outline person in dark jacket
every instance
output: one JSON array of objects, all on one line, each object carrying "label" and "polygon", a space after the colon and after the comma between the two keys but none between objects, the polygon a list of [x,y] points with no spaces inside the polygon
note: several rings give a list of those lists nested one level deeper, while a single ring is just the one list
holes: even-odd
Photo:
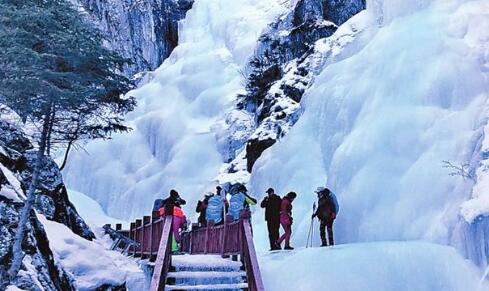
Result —
[{"label": "person in dark jacket", "polygon": [[282,200],[279,196],[275,194],[273,188],[269,188],[266,192],[268,194],[263,200],[260,204],[261,208],[265,208],[265,219],[267,223],[268,232],[270,245],[270,250],[276,250],[281,249],[274,243],[279,239],[280,217],[280,212]]},{"label": "person in dark jacket", "polygon": [[180,197],[179,193],[175,190],[173,188],[170,192],[170,196],[162,201],[162,205],[165,209],[165,213],[168,215],[172,215],[174,206],[179,207],[180,209],[181,206],[186,204],[186,201]]},{"label": "person in dark jacket", "polygon": [[210,198],[214,196],[214,194],[209,192],[210,193],[206,193],[203,200],[199,200],[196,207],[196,212],[199,213],[198,222],[199,226],[205,226],[207,225],[206,218],[206,212],[208,204]]},{"label": "person in dark jacket", "polygon": [[289,192],[282,200],[281,206],[280,217],[280,222],[285,232],[277,241],[276,246],[281,249],[281,243],[285,240],[284,250],[293,250],[294,248],[290,246],[290,239],[292,232],[291,226],[293,222],[292,213],[292,203],[297,195],[295,192]]},{"label": "person in dark jacket", "polygon": [[[334,245],[333,224],[336,218],[339,211],[339,206],[335,195],[327,188],[322,187],[318,187],[316,191],[318,198],[318,207],[312,218],[317,216],[320,221],[320,234],[322,245],[321,243],[321,247],[328,246],[328,242],[330,246]],[[326,240],[326,228],[328,233],[328,241]]]}]

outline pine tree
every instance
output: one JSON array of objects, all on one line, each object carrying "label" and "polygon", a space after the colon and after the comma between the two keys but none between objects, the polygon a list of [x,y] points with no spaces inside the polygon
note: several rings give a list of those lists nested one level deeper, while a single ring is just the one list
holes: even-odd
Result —
[{"label": "pine tree", "polygon": [[110,137],[110,133],[129,130],[122,123],[124,115],[133,109],[135,105],[134,98],[121,95],[131,90],[132,82],[118,72],[126,61],[102,46],[103,37],[97,30],[84,21],[81,15],[66,0],[1,0],[0,5],[0,102],[14,111],[27,123],[38,129],[35,138],[38,144],[32,177],[20,218],[12,251],[13,259],[8,273],[11,281],[15,279],[23,259],[22,243],[25,238],[26,225],[31,214],[43,159],[48,155],[53,144],[68,143],[68,149],[77,139]]}]

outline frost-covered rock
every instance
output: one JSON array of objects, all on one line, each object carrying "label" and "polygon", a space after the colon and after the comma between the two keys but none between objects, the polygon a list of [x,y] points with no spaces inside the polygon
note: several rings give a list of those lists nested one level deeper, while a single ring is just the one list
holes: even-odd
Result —
[{"label": "frost-covered rock", "polygon": [[[255,162],[267,148],[271,147],[278,140],[286,135],[299,118],[301,114],[300,102],[305,91],[313,82],[314,78],[326,64],[326,60],[333,58],[344,45],[352,40],[357,33],[361,30],[363,23],[354,22],[341,28],[339,33],[335,34],[339,26],[365,8],[365,0],[349,1],[335,1],[301,0],[296,3],[294,9],[280,17],[268,27],[267,31],[259,38],[255,55],[251,60],[248,66],[248,74],[245,94],[239,96],[237,111],[241,110],[253,115],[254,124],[244,123],[240,126],[248,128],[242,133],[249,133],[247,138],[233,139],[235,135],[228,135],[228,143],[233,146],[229,151],[238,153],[243,150],[245,155],[240,155],[225,168],[226,173],[221,174],[218,180],[222,182],[238,181],[247,174],[236,171],[240,164],[246,164],[246,171],[250,173]],[[228,123],[229,127],[233,129],[240,128],[234,124]]]},{"label": "frost-covered rock", "polygon": [[148,1],[130,0],[111,0],[107,1],[93,0],[73,0],[107,36],[106,43],[108,47],[116,50],[124,57],[134,62],[126,67],[126,73],[131,76],[137,73],[156,69],[170,54],[178,43],[178,22],[185,17],[186,12],[192,7],[193,0],[152,0]]},{"label": "frost-covered rock", "polygon": [[[42,169],[40,175],[40,182],[36,194],[36,199],[35,206],[36,210],[45,215],[48,219],[53,220],[66,225],[77,234],[89,240],[95,237],[91,230],[79,215],[73,205],[69,200],[62,176],[56,163],[51,158],[47,157],[42,161]],[[29,140],[19,127],[0,119],[0,160],[1,167],[3,167],[13,174],[19,181],[21,190],[26,193],[32,177],[33,165],[33,161],[35,158],[35,150]]]},{"label": "frost-covered rock", "polygon": [[[23,250],[25,254],[19,274],[15,280],[14,285],[23,290],[43,291],[72,290],[76,290],[73,284],[73,278],[57,265],[52,254],[46,234],[42,225],[36,217],[33,210],[28,223],[26,226],[26,237],[22,245]],[[0,290],[7,287],[2,285],[7,282],[7,276],[6,272],[11,264],[12,255],[11,251],[23,203],[14,201],[0,194]],[[6,187],[7,183],[2,174],[0,172],[0,190]]]}]

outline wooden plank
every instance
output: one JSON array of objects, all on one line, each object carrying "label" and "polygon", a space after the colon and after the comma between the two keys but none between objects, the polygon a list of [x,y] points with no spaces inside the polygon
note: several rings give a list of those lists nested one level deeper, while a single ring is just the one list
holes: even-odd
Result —
[{"label": "wooden plank", "polygon": [[170,237],[172,222],[172,216],[166,216],[165,219],[158,252],[153,273],[150,289],[150,291],[163,291],[165,286],[166,276],[168,272],[168,268],[170,263],[170,258],[171,254],[170,249],[171,249],[170,242],[171,242]]},{"label": "wooden plank", "polygon": [[255,249],[254,246],[252,235],[251,227],[249,219],[243,219],[244,240],[245,254],[248,258],[249,265],[245,267],[247,268],[247,273],[251,271],[252,273],[252,278],[248,278],[253,280],[254,289],[249,291],[265,291],[259,267]]},{"label": "wooden plank", "polygon": [[135,241],[140,244],[139,245],[138,247],[135,247],[134,255],[135,257],[139,257],[140,253],[140,249],[137,248],[142,248],[142,243],[143,243],[141,239],[141,230],[140,228],[142,224],[142,220],[140,219],[136,219],[135,226]]},{"label": "wooden plank", "polygon": [[[130,225],[129,236],[131,240],[135,241],[135,224],[133,221]],[[136,246],[134,246],[134,245],[129,248],[129,252],[133,257],[135,253],[135,251]]]},{"label": "wooden plank", "polygon": [[144,260],[144,253],[149,245],[149,237],[150,237],[147,231],[148,228],[149,230],[150,225],[147,224],[150,222],[150,216],[145,216],[143,217],[142,226],[142,235],[141,239],[142,243],[141,244],[140,255]]}]

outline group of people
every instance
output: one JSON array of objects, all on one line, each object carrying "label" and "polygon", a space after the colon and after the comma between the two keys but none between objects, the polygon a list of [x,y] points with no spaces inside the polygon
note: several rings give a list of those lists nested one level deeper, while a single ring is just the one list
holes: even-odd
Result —
[{"label": "group of people", "polygon": [[[292,214],[292,204],[298,195],[294,192],[289,192],[282,198],[276,194],[273,188],[270,188],[266,191],[267,195],[260,204],[261,208],[265,208],[265,219],[267,223],[269,237],[270,251],[282,249],[281,244],[285,241],[284,250],[290,250],[294,249],[290,244],[290,239],[292,232],[293,217]],[[339,207],[336,196],[328,188],[320,187],[315,191],[318,199],[318,207],[314,209],[311,219],[317,217],[320,221],[320,228],[321,246],[334,245],[333,224],[339,209]],[[284,231],[283,235],[279,237],[279,232],[280,224]],[[328,239],[326,239],[326,229],[328,234]]]},{"label": "group of people", "polygon": [[[237,220],[244,215],[251,215],[250,206],[257,205],[257,200],[248,194],[247,188],[243,185],[238,185],[238,187],[229,192],[231,198],[227,199],[227,194],[221,186],[217,186],[214,193],[210,192],[206,193],[204,199],[198,201],[196,207],[196,212],[199,213],[198,222],[198,227],[203,227],[209,224],[218,225],[223,223],[225,219]],[[266,195],[260,205],[265,211],[265,219],[267,224],[270,247],[270,251],[282,249],[281,245],[284,243],[284,250],[290,250],[294,249],[290,244],[293,220],[292,211],[292,203],[297,197],[296,192],[289,192],[283,198],[276,194],[273,188],[267,188]],[[328,188],[318,187],[316,191],[318,202],[318,207],[314,209],[311,219],[318,218],[320,222],[320,228],[321,246],[327,246],[334,245],[333,224],[339,211],[339,207],[336,196]],[[182,199],[177,191],[171,190],[168,198],[164,199],[157,199],[154,204],[153,211],[158,211],[161,216],[168,214],[173,216],[173,220],[172,229],[176,246],[181,241],[179,229],[186,229],[187,220],[181,206],[186,204],[186,200]],[[280,226],[282,226],[284,233],[280,236]],[[326,238],[326,231],[328,235]]]}]

